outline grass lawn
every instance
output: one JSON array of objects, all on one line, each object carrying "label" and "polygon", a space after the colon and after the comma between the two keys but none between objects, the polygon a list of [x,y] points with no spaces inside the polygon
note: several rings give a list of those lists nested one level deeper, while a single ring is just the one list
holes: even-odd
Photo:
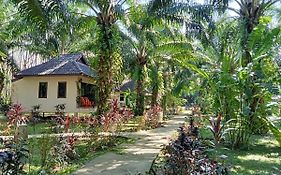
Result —
[{"label": "grass lawn", "polygon": [[[101,136],[91,139],[83,137],[78,139],[75,145],[75,150],[78,156],[78,157],[70,162],[66,163],[59,160],[61,155],[52,155],[52,148],[62,146],[57,142],[58,138],[54,137],[48,136],[48,134],[60,133],[64,133],[64,128],[59,128],[54,131],[54,127],[57,126],[55,122],[46,122],[48,121],[34,124],[28,122],[27,129],[29,135],[40,134],[42,138],[29,138],[27,142],[27,147],[29,151],[29,156],[27,161],[27,165],[25,165],[25,171],[29,175],[38,175],[42,169],[42,165],[49,164],[45,168],[48,170],[55,170],[50,173],[53,174],[62,175],[66,175],[76,170],[88,161],[100,155],[111,151],[122,154],[122,149],[118,145],[125,143],[131,143],[135,140],[124,137],[120,136]],[[119,131],[136,131],[139,125],[137,118],[134,118],[124,125],[123,123]],[[87,124],[84,123],[80,124],[71,124],[68,132],[82,132],[89,131]],[[13,129],[9,133],[3,132],[7,127],[7,121],[4,116],[0,120],[0,135],[13,135]],[[47,157],[44,160],[44,154]],[[54,167],[53,165],[59,165]]]},{"label": "grass lawn", "polygon": [[[93,142],[88,140],[81,140],[77,141],[77,143],[75,147],[78,157],[74,160],[69,163],[64,165],[56,170],[55,174],[60,175],[67,175],[76,170],[88,161],[104,153],[112,151],[121,154],[122,150],[117,146],[123,143],[133,143],[135,140],[119,136],[117,137],[109,137],[105,139],[100,139]],[[33,138],[28,140],[28,145],[30,152],[30,156],[28,161],[29,163],[24,167],[28,175],[38,175],[43,161],[42,157],[42,153],[43,153],[45,149],[48,153],[46,161],[44,165],[48,164],[49,161],[55,161],[55,165],[59,165],[59,161],[53,157],[51,157],[50,150],[53,146],[55,146],[53,138],[50,141],[45,141],[49,139],[43,138]],[[56,158],[60,155],[55,155]]]},{"label": "grass lawn", "polygon": [[[216,156],[225,155],[227,156],[225,163],[231,166],[231,174],[244,175],[271,175],[275,174],[277,175],[281,174],[281,148],[278,143],[270,133],[263,136],[259,136],[257,135],[252,137],[250,143],[251,143],[248,149],[238,150],[232,150],[222,146],[220,146],[213,152]],[[212,138],[210,132],[206,129],[202,129],[201,133],[203,137],[208,138]],[[275,124],[281,129],[281,122]]]},{"label": "grass lawn", "polygon": [[[56,127],[59,126],[53,121],[46,121],[44,122],[40,122],[35,124],[29,123],[28,123],[27,127],[28,133],[29,135],[44,134],[49,133],[47,134],[62,133],[64,132],[64,128],[60,127]],[[134,118],[128,121],[128,122],[121,125],[121,128],[119,128],[119,131],[126,132],[133,132],[139,129],[139,125],[140,123],[139,118]],[[5,132],[7,131],[7,121],[5,116],[0,114],[0,135],[5,136],[10,135],[14,135],[14,130],[9,130],[9,132]],[[73,132],[84,132],[85,130],[88,126],[86,123],[78,124],[71,124],[68,132],[72,133]]]},{"label": "grass lawn", "polygon": [[[75,145],[75,150],[78,156],[77,158],[66,164],[60,165],[59,154],[52,157],[51,152],[52,148],[56,146],[61,146],[58,143],[58,138],[48,136],[48,134],[60,133],[64,133],[64,128],[59,128],[54,131],[55,126],[58,126],[53,122],[46,122],[48,121],[34,124],[30,123],[27,125],[28,135],[43,134],[41,138],[29,138],[27,142],[27,147],[29,151],[29,156],[25,170],[30,175],[38,175],[41,170],[42,165],[50,164],[51,165],[59,165],[61,166],[57,166],[55,172],[51,172],[51,174],[64,175],[69,174],[76,170],[88,161],[104,153],[112,151],[118,153],[122,154],[122,149],[117,146],[123,143],[131,143],[135,140],[120,136],[98,137],[90,139],[86,137],[87,138],[79,138]],[[71,124],[68,132],[84,132],[89,129],[86,123],[80,124]],[[133,119],[126,124],[123,124],[120,131],[135,131],[138,126],[138,122],[134,119]],[[14,130],[12,130],[8,133],[4,132],[7,128],[7,121],[3,114],[0,119],[0,135],[13,135]],[[53,167],[46,167],[46,169],[53,170]],[[46,157],[44,161],[44,153]]]}]

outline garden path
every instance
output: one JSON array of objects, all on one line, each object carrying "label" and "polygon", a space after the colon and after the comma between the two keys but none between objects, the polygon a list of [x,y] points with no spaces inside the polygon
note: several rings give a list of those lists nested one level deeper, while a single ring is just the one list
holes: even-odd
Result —
[{"label": "garden path", "polygon": [[184,122],[186,115],[176,115],[170,120],[165,123],[163,127],[157,128],[152,130],[135,132],[133,133],[128,133],[127,137],[130,137],[136,139],[136,143],[120,145],[123,150],[122,154],[112,153],[114,152],[109,152],[96,158],[89,162],[80,169],[73,173],[72,175],[136,175],[140,173],[145,174],[146,171],[148,171],[154,159],[157,155],[161,149],[161,145],[168,143],[171,136],[176,133],[176,129]]}]

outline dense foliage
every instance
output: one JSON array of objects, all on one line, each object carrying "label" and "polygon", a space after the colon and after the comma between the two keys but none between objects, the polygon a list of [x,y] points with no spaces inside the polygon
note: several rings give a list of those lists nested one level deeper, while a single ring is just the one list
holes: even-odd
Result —
[{"label": "dense foliage", "polygon": [[[281,114],[280,107],[281,80],[280,63],[280,0],[213,0],[200,2],[193,0],[188,1],[168,0],[154,0],[140,3],[134,0],[82,0],[16,0],[8,1],[0,0],[0,115],[7,115],[10,126],[16,128],[27,121],[24,116],[20,105],[11,104],[13,74],[19,69],[26,68],[60,54],[83,52],[92,69],[97,73],[97,111],[92,112],[93,117],[65,116],[63,103],[57,106],[56,131],[63,127],[66,133],[72,125],[87,125],[87,132],[96,136],[98,132],[116,130],[133,117],[133,113],[148,128],[154,128],[161,125],[162,114],[177,113],[178,107],[196,105],[193,111],[209,129],[213,136],[215,146],[223,145],[238,149],[250,146],[253,135],[262,135],[271,132],[281,146],[281,131],[275,126]],[[170,167],[166,169],[166,174],[178,174],[204,171],[208,174],[216,172],[217,164],[209,161],[202,153],[200,140],[182,130],[179,138],[166,147],[166,163],[181,168]],[[41,147],[42,169],[53,168],[58,161],[62,164],[71,162],[76,156],[74,147],[76,138],[69,137],[53,140],[49,138],[45,139],[47,145],[55,144],[54,149]],[[133,89],[124,93],[124,108],[119,108],[118,100],[109,101],[123,82],[133,80]],[[35,123],[42,119],[38,112],[40,107],[35,106],[32,112],[33,119],[29,122]],[[50,153],[59,160],[50,163],[50,167],[43,167]],[[12,150],[8,153],[3,153],[2,157],[7,158],[16,155],[16,151]],[[194,149],[195,153],[186,151],[186,149]],[[202,171],[201,165],[208,167]],[[91,107],[90,103],[83,106]],[[89,140],[88,145],[94,145]]]},{"label": "dense foliage", "polygon": [[29,152],[27,146],[24,142],[17,143],[13,142],[5,142],[2,140],[1,139],[0,148],[5,148],[6,150],[0,152],[0,170],[1,174],[9,175],[16,174],[23,174],[24,172],[24,165],[26,164]]},{"label": "dense foliage", "polygon": [[161,174],[172,175],[176,174],[180,175],[189,174],[215,174],[219,175],[224,174],[228,174],[228,170],[226,166],[208,157],[206,153],[208,146],[204,144],[204,141],[199,138],[198,135],[199,128],[193,124],[194,120],[195,119],[191,118],[189,125],[180,127],[178,131],[178,137],[174,140],[171,141],[168,145],[164,147],[160,156],[154,163],[155,163],[150,171],[150,174]]}]

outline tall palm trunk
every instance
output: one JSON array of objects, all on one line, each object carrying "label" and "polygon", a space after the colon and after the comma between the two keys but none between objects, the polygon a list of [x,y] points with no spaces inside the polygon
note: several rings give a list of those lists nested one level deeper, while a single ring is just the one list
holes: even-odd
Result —
[{"label": "tall palm trunk", "polygon": [[5,81],[4,73],[0,72],[0,95],[1,95],[4,88],[4,79]]},{"label": "tall palm trunk", "polygon": [[5,79],[5,74],[3,69],[4,63],[3,59],[2,58],[1,56],[0,59],[0,67],[1,65],[0,70],[0,97],[1,95],[0,101],[2,98],[2,92],[4,88],[5,82],[4,83]]},{"label": "tall palm trunk", "polygon": [[145,99],[144,84],[144,78],[142,78],[143,76],[143,69],[145,68],[141,67],[139,69],[139,74],[140,74],[137,80],[136,89],[137,95],[136,102],[136,106],[135,115],[138,116],[142,116],[144,113],[144,103]]},{"label": "tall palm trunk", "polygon": [[162,104],[163,116],[166,116],[167,110],[167,95],[168,81],[168,75],[164,73],[163,76],[164,93],[162,97]]},{"label": "tall palm trunk", "polygon": [[260,8],[260,4],[255,2],[257,4],[253,5],[253,4],[255,0],[249,0],[247,1],[246,1],[240,12],[243,23],[243,27],[244,31],[242,37],[242,41],[243,55],[242,66],[245,67],[250,63],[252,62],[251,49],[249,45],[248,46],[249,38],[250,36],[253,31],[254,28],[258,25],[262,12]]},{"label": "tall palm trunk", "polygon": [[[152,96],[151,103],[151,107],[156,106],[158,105],[157,98],[158,100],[159,87],[156,85],[152,87]],[[159,80],[154,80],[157,81]]]},{"label": "tall palm trunk", "polygon": [[107,103],[108,100],[112,91],[113,77],[113,70],[112,70],[114,58],[114,53],[116,50],[115,35],[117,34],[116,30],[117,30],[116,26],[114,25],[116,21],[113,11],[109,9],[106,13],[99,13],[98,17],[97,18],[97,23],[99,27],[98,38],[99,47],[98,60],[98,65],[97,69],[98,79],[97,83],[98,87],[98,93],[97,112],[98,114],[102,114],[107,111],[108,106]]},{"label": "tall palm trunk", "polygon": [[158,105],[158,101],[157,103],[159,92],[159,87],[160,81],[158,73],[158,69],[159,65],[156,64],[155,67],[152,68],[152,92],[151,103],[151,107]]},{"label": "tall palm trunk", "polygon": [[139,53],[137,55],[137,74],[138,74],[137,78],[136,93],[137,91],[136,106],[135,115],[137,116],[141,116],[144,114],[145,96],[144,88],[145,76],[144,69],[146,65],[147,61],[147,55],[146,50],[144,46],[143,46],[139,49]]},{"label": "tall palm trunk", "polygon": [[[263,14],[260,3],[255,1],[256,0],[247,0],[241,10],[241,17],[243,20],[243,24],[244,32],[242,36],[242,49],[243,47],[242,65],[243,67],[247,67],[247,65],[253,62],[253,59],[251,53],[252,49],[249,45],[249,40],[252,33],[254,29],[259,23],[260,18]],[[251,86],[251,96],[247,97],[246,101],[249,105],[250,108],[249,121],[251,124],[251,130],[254,131],[256,127],[255,122],[254,116],[255,116],[257,106],[259,105],[259,90],[257,86],[258,85],[255,85],[256,76],[253,76],[250,80],[248,87],[249,86]]]}]

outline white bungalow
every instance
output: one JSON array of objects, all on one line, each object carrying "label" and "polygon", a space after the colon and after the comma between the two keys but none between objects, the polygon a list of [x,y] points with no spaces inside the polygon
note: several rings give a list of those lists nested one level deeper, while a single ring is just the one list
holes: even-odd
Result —
[{"label": "white bungalow", "polygon": [[40,105],[40,111],[45,112],[56,112],[55,106],[62,104],[65,106],[65,112],[88,112],[92,110],[95,105],[96,90],[95,81],[95,72],[90,68],[82,54],[67,54],[56,58],[54,58],[42,64],[24,70],[16,74],[13,83],[13,93],[12,97],[13,103],[18,103],[22,105],[25,112],[30,112],[33,106]]},{"label": "white bungalow", "polygon": [[[119,100],[118,101],[120,106],[127,106],[129,103],[134,103],[135,99],[131,99],[130,98],[131,95],[135,93],[136,93],[136,82],[133,80],[129,79],[124,81],[121,86],[115,89],[114,98]],[[146,104],[150,104],[151,96],[151,94],[149,90],[145,89],[145,102]],[[131,101],[133,100],[133,102]]]}]

